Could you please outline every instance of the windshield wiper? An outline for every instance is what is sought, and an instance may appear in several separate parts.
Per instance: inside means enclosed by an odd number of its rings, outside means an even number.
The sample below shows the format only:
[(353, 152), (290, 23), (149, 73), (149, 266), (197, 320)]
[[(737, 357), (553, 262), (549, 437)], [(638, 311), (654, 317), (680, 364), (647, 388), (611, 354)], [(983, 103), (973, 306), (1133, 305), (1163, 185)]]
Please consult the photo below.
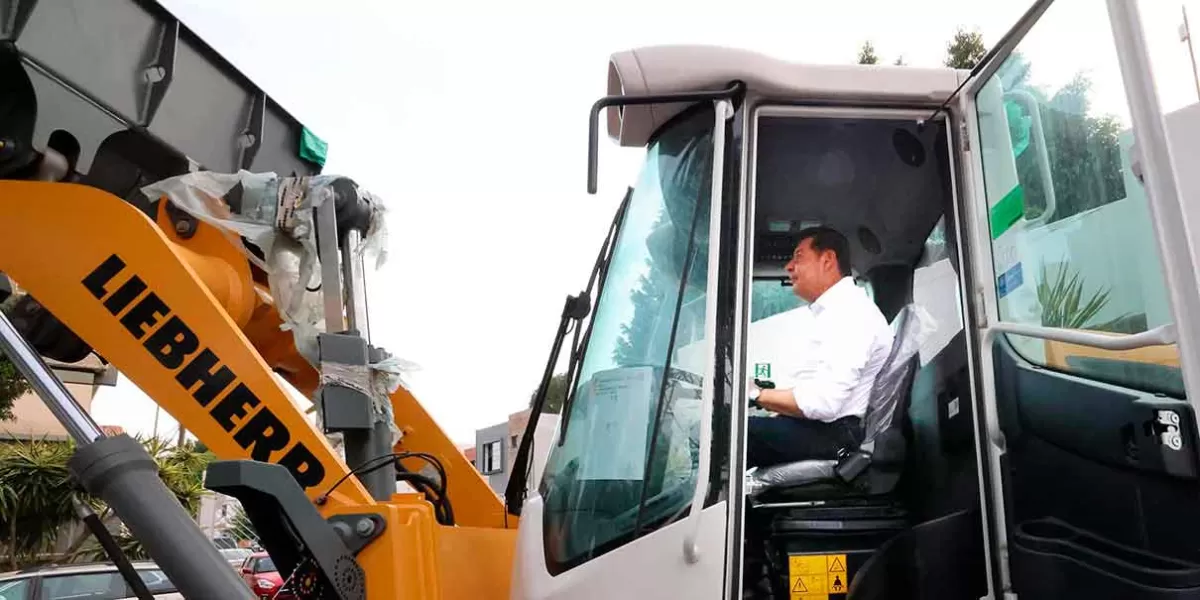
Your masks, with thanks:
[(628, 188), (610, 226), (608, 234), (598, 255), (586, 287), (578, 296), (568, 295), (564, 303), (559, 325), (543, 375), (530, 410), (530, 415), (514, 461), (513, 472), (505, 491), (506, 513), (519, 516), (525, 497), (528, 479), (530, 474), (532, 445), (540, 416), (544, 408), (550, 383), (567, 334), (572, 327), (574, 331), (566, 382), (566, 396), (560, 408), (561, 425), (559, 443), (565, 436), (569, 422), (570, 408), (574, 395), (574, 386), (582, 350), (590, 336), (592, 329), (590, 320), (587, 333), (580, 340), (580, 330), (584, 318), (591, 314), (593, 306), (592, 289), (599, 281), (598, 299), (603, 291), (604, 281), (633, 191)]

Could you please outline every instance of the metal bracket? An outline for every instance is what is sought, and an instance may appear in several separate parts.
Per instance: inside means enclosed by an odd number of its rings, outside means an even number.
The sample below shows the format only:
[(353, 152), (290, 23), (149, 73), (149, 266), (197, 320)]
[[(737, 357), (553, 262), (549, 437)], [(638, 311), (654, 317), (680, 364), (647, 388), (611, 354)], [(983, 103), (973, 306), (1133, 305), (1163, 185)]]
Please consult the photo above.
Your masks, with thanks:
[(155, 51), (142, 71), (142, 79), (145, 84), (143, 102), (138, 120), (141, 127), (149, 127), (172, 82), (175, 69), (175, 59), (180, 27), (178, 20), (170, 19), (163, 23)]
[(237, 137), (236, 143), (239, 153), (239, 167), (244, 170), (251, 170), (255, 158), (262, 145), (264, 126), (264, 119), (266, 99), (266, 95), (260, 91), (251, 100), (246, 126), (241, 134)]
[(1160, 442), (1173, 450), (1178, 451), (1183, 449), (1183, 439), (1181, 433), (1181, 418), (1177, 412), (1170, 410), (1157, 410), (1156, 419), (1158, 423), (1164, 426), (1164, 430), (1159, 436)]
[(163, 209), (170, 220), (175, 233), (182, 239), (189, 239), (194, 236), (199, 225), (199, 222), (197, 218), (176, 206), (173, 202), (164, 199)]
[[(248, 460), (228, 460), (209, 463), (205, 480), (206, 488), (238, 499), (260, 536), (263, 545), (285, 578), (299, 569), (303, 575), (317, 575), (344, 600), (365, 599), (365, 574), (335, 526), (321, 517), (290, 472), (280, 465)], [(308, 572), (306, 565), (310, 563), (313, 570)]]
[(387, 527), (387, 522), (382, 516), (372, 513), (336, 515), (327, 519), (352, 554), (356, 555), (373, 541), (381, 536)]

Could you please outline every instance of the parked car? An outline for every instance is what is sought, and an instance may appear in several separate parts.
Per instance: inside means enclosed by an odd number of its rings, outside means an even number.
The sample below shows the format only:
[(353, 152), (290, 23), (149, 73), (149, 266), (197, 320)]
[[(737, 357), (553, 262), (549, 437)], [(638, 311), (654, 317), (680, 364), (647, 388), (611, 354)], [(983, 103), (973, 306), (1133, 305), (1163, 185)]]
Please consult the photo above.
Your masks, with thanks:
[(241, 576), (257, 597), (263, 600), (271, 599), (276, 600), (294, 600), (295, 596), (288, 587), (283, 585), (283, 580), (272, 559), (265, 551), (253, 554), (245, 560), (240, 570)]
[[(114, 564), (109, 563), (46, 566), (0, 574), (0, 600), (123, 600), (137, 598)], [(132, 564), (152, 595), (159, 600), (185, 600), (155, 562), (139, 561)]]
[(244, 548), (223, 548), (218, 551), (227, 561), (232, 567), (236, 569), (243, 565), (246, 559), (253, 554), (252, 550)]

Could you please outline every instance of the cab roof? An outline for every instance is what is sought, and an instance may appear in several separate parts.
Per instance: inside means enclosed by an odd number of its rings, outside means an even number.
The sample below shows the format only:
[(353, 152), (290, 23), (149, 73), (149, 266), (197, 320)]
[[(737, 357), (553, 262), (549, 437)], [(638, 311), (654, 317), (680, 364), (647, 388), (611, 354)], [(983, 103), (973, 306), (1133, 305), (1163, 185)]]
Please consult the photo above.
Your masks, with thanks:
[[(659, 45), (634, 48), (612, 54), (609, 61), (607, 91), (608, 95), (638, 95), (724, 89), (736, 80), (744, 83), (749, 94), (786, 101), (811, 100), (844, 101), (853, 99), (856, 104), (905, 104), (911, 106), (938, 106), (967, 78), (968, 71), (946, 68), (922, 68), (906, 66), (862, 65), (819, 65), (786, 61), (748, 50), (710, 45)], [(608, 135), (623, 146), (644, 147), (656, 130), (688, 106), (681, 104), (634, 105), (608, 109), (606, 118)]]

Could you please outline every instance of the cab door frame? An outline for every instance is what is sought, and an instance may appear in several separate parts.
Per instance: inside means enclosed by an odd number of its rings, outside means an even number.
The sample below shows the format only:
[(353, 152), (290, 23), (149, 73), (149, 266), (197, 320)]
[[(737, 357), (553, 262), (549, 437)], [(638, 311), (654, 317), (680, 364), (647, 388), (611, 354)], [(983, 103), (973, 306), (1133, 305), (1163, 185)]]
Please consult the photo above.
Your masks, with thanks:
[[(1200, 389), (1200, 354), (1191, 341), (1200, 339), (1200, 284), (1196, 269), (1200, 262), (1200, 249), (1189, 243), (1187, 213), (1178, 189), (1167, 135), (1150, 65), (1138, 7), (1134, 1), (1107, 0), (1107, 9), (1135, 136), (1134, 161), (1139, 161), (1159, 257), (1163, 268), (1173, 323), (1143, 333), (1115, 338), (1083, 332), (1002, 321), (993, 287), (994, 261), (982, 161), (976, 95), (1051, 5), (1054, 0), (1038, 0), (975, 68), (963, 84), (954, 112), (959, 183), (958, 192), (961, 226), (964, 233), (961, 244), (967, 246), (964, 258), (964, 307), (969, 330), (972, 378), (984, 423), (977, 423), (980, 483), (984, 534), (988, 563), (988, 598), (1014, 598), (1009, 567), (1004, 478), (1000, 466), (1005, 450), (1004, 434), (1000, 430), (992, 345), (997, 336), (1006, 333), (1115, 350), (1172, 343), (1177, 343), (1186, 390)], [(1194, 396), (1188, 404), (1200, 407)]]

